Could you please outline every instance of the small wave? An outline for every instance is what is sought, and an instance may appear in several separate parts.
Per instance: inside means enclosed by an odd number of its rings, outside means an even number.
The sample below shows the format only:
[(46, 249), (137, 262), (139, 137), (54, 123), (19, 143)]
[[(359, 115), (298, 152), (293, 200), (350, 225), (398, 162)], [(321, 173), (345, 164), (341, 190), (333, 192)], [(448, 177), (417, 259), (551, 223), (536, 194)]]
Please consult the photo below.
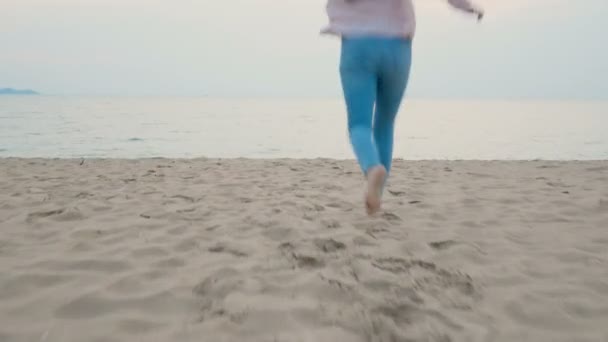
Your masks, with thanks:
[(139, 142), (144, 141), (144, 139), (135, 137), (133, 138), (128, 139), (128, 141), (133, 142)]

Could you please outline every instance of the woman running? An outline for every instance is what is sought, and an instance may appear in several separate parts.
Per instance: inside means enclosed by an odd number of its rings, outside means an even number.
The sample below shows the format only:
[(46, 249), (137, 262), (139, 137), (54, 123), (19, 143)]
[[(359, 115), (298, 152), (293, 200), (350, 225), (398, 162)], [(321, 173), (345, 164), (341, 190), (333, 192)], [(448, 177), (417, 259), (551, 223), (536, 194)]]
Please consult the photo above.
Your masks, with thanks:
[[(321, 32), (342, 37), (340, 65), (340, 74), (348, 115), (348, 127), (351, 143), (358, 162), (367, 180), (365, 202), (368, 214), (373, 214), (380, 210), (383, 189), (391, 168), (393, 148), (394, 122), (402, 100), (409, 79), (412, 50), (412, 42), (415, 32), (416, 21), (412, 0), (328, 0), (327, 9), (330, 25)], [(468, 0), (446, 0), (454, 7), (477, 16), (478, 20), (482, 19), (483, 11)]]

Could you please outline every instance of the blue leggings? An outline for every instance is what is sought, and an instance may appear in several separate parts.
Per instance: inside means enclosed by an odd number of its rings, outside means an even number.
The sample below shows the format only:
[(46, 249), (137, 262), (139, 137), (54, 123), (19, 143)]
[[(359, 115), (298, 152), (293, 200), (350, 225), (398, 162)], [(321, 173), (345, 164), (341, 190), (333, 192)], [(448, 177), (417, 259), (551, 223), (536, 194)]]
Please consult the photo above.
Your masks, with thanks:
[(351, 143), (360, 166), (364, 174), (372, 167), (383, 165), (389, 172), (392, 162), (394, 127), (394, 122), (408, 82), (411, 62), (411, 40), (399, 38), (365, 37), (344, 37), (342, 41), (340, 72), (342, 84), (348, 115), (348, 126)]

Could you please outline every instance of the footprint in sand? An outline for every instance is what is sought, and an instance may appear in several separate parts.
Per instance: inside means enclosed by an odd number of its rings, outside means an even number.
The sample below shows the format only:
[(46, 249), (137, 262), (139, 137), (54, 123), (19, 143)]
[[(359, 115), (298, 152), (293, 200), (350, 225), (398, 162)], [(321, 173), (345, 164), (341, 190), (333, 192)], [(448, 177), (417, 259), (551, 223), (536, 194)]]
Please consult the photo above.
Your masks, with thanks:
[(192, 197), (179, 194), (181, 195), (176, 195), (169, 197), (172, 199), (180, 199), (187, 202), (191, 203), (195, 203), (196, 201), (196, 199)]
[(467, 172), (467, 175), (477, 178), (487, 179), (496, 178), (494, 175), (481, 173), (469, 172)]
[(439, 267), (434, 263), (422, 260), (408, 260), (396, 257), (376, 259), (372, 261), (372, 266), (377, 269), (397, 275), (402, 274), (413, 280), (414, 288), (417, 292), (425, 293), (440, 301), (452, 307), (460, 309), (470, 309), (471, 301), (479, 298), (480, 294), (474, 285), (473, 280), (469, 275), (459, 272), (446, 270)]
[(353, 242), (356, 246), (363, 247), (370, 247), (377, 246), (377, 243), (375, 243), (369, 239), (363, 236), (358, 236), (353, 238)]
[(378, 239), (380, 235), (387, 233), (389, 233), (389, 231), (387, 228), (379, 226), (375, 226), (373, 227), (369, 227), (365, 229), (365, 233), (371, 237), (375, 239)]
[(320, 268), (325, 266), (325, 262), (320, 258), (302, 253), (296, 252), (296, 246), (290, 242), (285, 242), (278, 246), (280, 250), (286, 258), (290, 260), (294, 267), (303, 268)]
[(339, 221), (337, 220), (322, 220), (321, 222), (324, 227), (328, 229), (337, 229), (341, 227), (341, 225)]
[(559, 168), (559, 166), (557, 165), (543, 165), (536, 167), (539, 169), (552, 169)]
[(398, 216), (392, 213), (388, 212), (384, 212), (381, 217), (390, 222), (398, 222), (403, 220)]
[(244, 291), (258, 290), (264, 286), (260, 280), (250, 277), (244, 277), (242, 273), (232, 268), (226, 268), (218, 271), (206, 278), (194, 287), (192, 291), (194, 295), (198, 297), (200, 301), (198, 308), (198, 316), (197, 321), (202, 322), (215, 317), (223, 317), (237, 324), (242, 323), (248, 313), (246, 311), (234, 312), (227, 307), (226, 298)]
[(392, 195), (396, 197), (402, 197), (406, 195), (406, 192), (404, 191), (388, 190), (388, 192)]
[(212, 253), (226, 253), (232, 255), (236, 257), (245, 257), (249, 256), (249, 254), (243, 251), (241, 251), (236, 248), (228, 246), (227, 245), (222, 243), (220, 243), (208, 248), (208, 251)]
[(81, 199), (90, 198), (88, 197), (93, 197), (96, 196), (92, 194), (87, 192), (79, 192), (75, 197), (76, 198)]
[(42, 218), (50, 217), (52, 216), (59, 215), (65, 212), (66, 208), (60, 208), (62, 209), (58, 209), (46, 211), (35, 212), (28, 214), (28, 218), (27, 216), (28, 221), (35, 219)]
[(293, 257), (297, 263), (298, 267), (305, 268), (320, 268), (325, 266), (325, 262), (322, 260), (318, 258), (311, 256), (304, 255), (298, 254), (293, 254)]
[(351, 206), (347, 203), (346, 203), (331, 202), (326, 204), (326, 207), (334, 209), (346, 209), (350, 207)]
[(201, 297), (210, 297), (216, 299), (223, 299), (228, 294), (237, 289), (240, 285), (241, 280), (239, 277), (242, 273), (233, 268), (223, 268), (216, 271), (197, 284), (192, 291), (194, 295)]
[(438, 241), (429, 243), (429, 246), (434, 249), (437, 250), (444, 250), (448, 249), (453, 246), (457, 244), (458, 244), (458, 242), (453, 240), (445, 240), (443, 241)]
[(372, 266), (376, 268), (387, 272), (394, 273), (406, 273), (414, 266), (412, 262), (401, 258), (392, 257), (388, 258), (383, 258), (377, 259), (372, 262)]
[(314, 243), (316, 247), (326, 253), (331, 253), (340, 250), (346, 249), (346, 245), (344, 243), (337, 241), (333, 239), (315, 239)]

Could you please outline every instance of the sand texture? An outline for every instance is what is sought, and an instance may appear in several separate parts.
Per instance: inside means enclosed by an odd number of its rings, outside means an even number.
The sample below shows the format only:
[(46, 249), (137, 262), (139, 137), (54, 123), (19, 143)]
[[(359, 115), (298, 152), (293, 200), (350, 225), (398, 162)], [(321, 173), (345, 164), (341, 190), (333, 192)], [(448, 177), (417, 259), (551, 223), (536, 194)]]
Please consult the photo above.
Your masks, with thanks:
[(314, 160), (166, 160), (86, 160), (0, 159), (0, 342), (228, 341), (395, 342), (505, 341), (562, 342), (608, 341), (608, 162), (494, 162), (396, 161), (385, 198), (384, 211), (376, 217), (366, 217), (363, 205), (363, 180), (352, 161)]

